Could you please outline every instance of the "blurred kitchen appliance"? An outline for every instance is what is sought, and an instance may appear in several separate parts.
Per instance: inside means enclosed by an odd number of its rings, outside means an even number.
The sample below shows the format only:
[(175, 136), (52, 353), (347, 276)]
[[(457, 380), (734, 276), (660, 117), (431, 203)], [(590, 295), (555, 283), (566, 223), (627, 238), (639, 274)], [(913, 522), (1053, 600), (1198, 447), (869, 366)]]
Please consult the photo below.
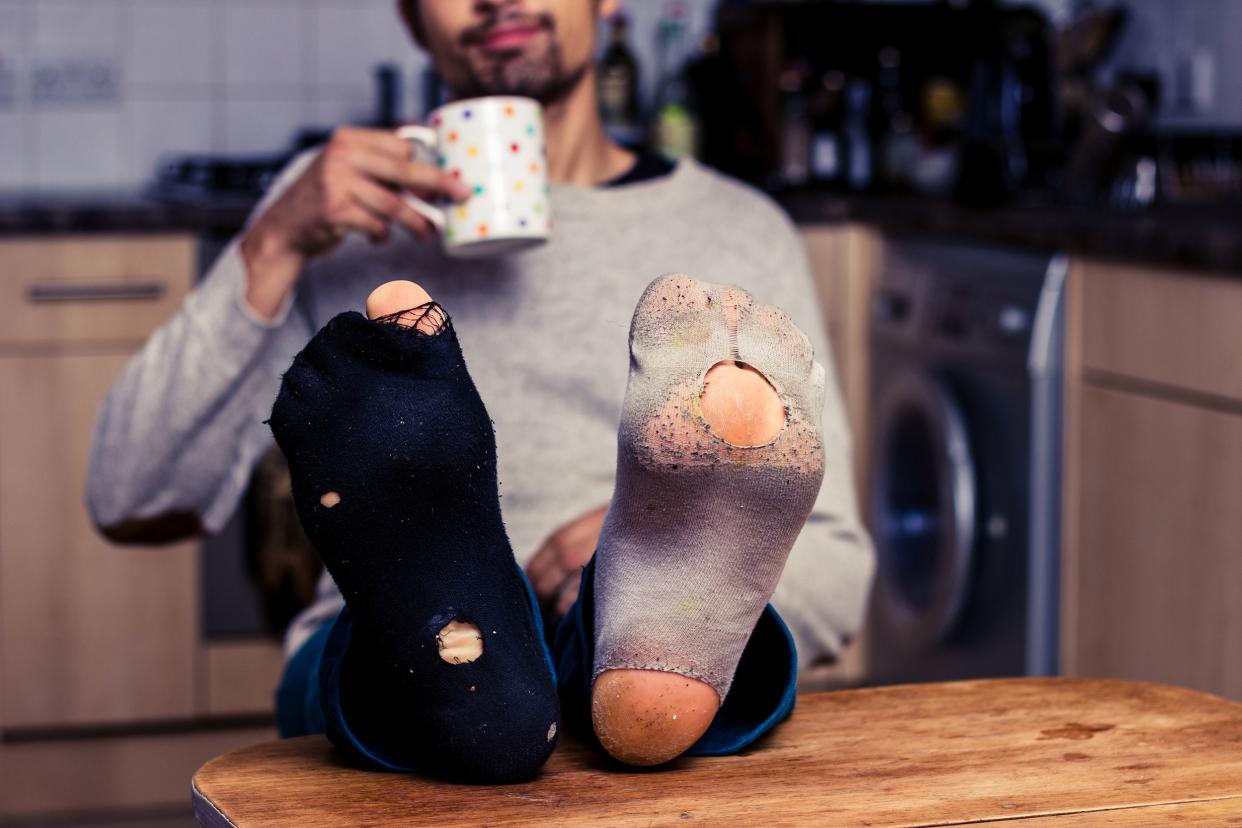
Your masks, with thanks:
[(870, 516), (879, 563), (868, 619), (868, 683), (887, 683), (1030, 674), (1054, 674), (1057, 667), (1058, 562), (1062, 258), (1030, 252), (930, 242), (895, 241), (886, 248), (884, 264), (873, 298), (871, 402), (875, 425), (870, 464)]

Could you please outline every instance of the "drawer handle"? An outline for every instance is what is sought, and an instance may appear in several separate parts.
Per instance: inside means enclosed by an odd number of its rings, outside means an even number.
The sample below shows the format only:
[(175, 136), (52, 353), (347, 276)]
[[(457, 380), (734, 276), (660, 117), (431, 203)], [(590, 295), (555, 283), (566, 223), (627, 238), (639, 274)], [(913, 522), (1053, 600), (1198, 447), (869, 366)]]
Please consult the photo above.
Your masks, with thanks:
[(156, 281), (134, 281), (136, 282), (94, 283), (46, 282), (29, 286), (27, 293), (28, 301), (36, 303), (156, 300), (165, 294), (165, 285)]

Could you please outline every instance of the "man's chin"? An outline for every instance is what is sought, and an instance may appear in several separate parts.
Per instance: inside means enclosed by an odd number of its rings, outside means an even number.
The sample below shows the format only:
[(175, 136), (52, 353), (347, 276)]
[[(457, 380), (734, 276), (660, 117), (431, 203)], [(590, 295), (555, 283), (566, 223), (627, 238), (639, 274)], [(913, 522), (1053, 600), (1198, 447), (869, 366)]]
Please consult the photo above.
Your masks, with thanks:
[(498, 95), (512, 95), (532, 98), (546, 105), (555, 102), (566, 95), (583, 75), (584, 69), (568, 73), (563, 70), (556, 55), (542, 50), (534, 56), (524, 51), (516, 51), (511, 54), (499, 54), (480, 56), (473, 61), (472, 79), (457, 97), (476, 97)]

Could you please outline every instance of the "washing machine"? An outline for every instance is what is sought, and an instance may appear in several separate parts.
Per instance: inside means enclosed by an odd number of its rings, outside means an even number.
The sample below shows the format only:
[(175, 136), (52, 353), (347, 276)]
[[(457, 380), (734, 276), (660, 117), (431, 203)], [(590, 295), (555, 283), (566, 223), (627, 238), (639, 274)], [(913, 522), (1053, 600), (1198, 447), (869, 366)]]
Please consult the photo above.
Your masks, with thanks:
[(867, 620), (868, 680), (879, 684), (987, 677), (1055, 674), (1057, 662), (1060, 444), (1064, 259), (1053, 254), (940, 242), (896, 241), (886, 245), (882, 270), (872, 295), (871, 436), (868, 510), (879, 562)]

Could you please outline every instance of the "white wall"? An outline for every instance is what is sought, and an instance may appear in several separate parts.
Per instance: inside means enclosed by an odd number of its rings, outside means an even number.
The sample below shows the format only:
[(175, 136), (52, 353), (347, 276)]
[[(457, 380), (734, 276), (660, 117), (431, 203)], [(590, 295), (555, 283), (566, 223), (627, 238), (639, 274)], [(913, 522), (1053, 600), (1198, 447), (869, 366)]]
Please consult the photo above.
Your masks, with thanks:
[(0, 0), (0, 189), (124, 187), (146, 182), (161, 154), (190, 152), (253, 153), (286, 148), (295, 129), (307, 123), (330, 124), (366, 118), (373, 110), (372, 66), (386, 60), (404, 66), (407, 96), (414, 96), (424, 59), (406, 35), (396, 15), (395, 0)]
[[(422, 112), (419, 78), (426, 59), (407, 36), (396, 12), (396, 0), (0, 0), (0, 191), (136, 187), (149, 179), (161, 155), (194, 152), (245, 154), (284, 149), (298, 126), (331, 125), (364, 119), (373, 111), (372, 67), (380, 61), (403, 66), (407, 118)], [(654, 32), (663, 0), (628, 0), (635, 46), (645, 67), (654, 67)], [(706, 25), (713, 0), (689, 0), (690, 17), (699, 31)], [(649, 69), (643, 82), (654, 82)]]

